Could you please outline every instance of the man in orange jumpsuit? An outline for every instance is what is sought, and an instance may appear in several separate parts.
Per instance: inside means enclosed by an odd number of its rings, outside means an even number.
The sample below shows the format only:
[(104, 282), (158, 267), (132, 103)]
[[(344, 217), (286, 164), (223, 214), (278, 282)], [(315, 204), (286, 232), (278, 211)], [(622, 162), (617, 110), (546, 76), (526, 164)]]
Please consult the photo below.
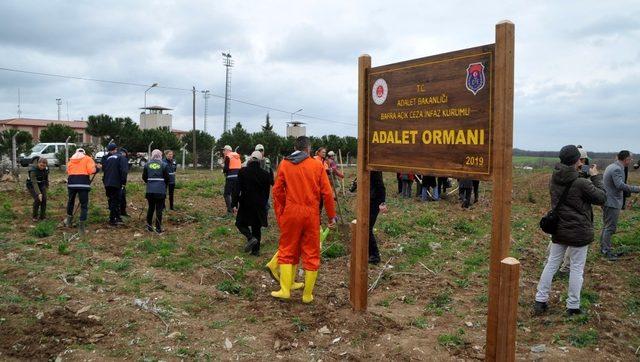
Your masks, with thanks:
[(280, 230), (280, 236), (278, 252), (278, 261), (280, 269), (280, 290), (271, 293), (275, 298), (289, 299), (294, 275), (294, 266), (298, 264), (300, 257), (305, 274), (304, 290), (302, 299), (304, 303), (310, 303), (313, 299), (312, 292), (316, 282), (320, 259), (320, 226), (317, 221), (320, 216), (320, 199), (324, 201), (326, 213), (329, 219), (328, 227), (334, 227), (336, 218), (336, 212), (330, 183), (324, 167), (309, 156), (310, 151), (310, 142), (308, 138), (303, 136), (296, 139), (295, 144), (296, 151), (285, 158), (279, 166), (275, 183), (272, 190), (274, 202), (274, 211)]

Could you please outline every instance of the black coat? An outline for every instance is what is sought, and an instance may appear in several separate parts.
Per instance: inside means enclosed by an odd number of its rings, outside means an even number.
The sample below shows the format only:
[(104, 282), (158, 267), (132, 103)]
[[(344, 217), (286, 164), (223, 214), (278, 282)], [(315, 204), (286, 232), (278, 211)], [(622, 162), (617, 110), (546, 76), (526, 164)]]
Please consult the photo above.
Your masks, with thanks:
[(556, 164), (550, 183), (551, 206), (555, 207), (567, 185), (573, 181), (565, 202), (557, 208), (559, 219), (557, 232), (552, 237), (552, 241), (559, 244), (577, 247), (587, 245), (593, 241), (594, 235), (592, 205), (603, 205), (606, 199), (603, 183), (603, 175), (591, 176), (590, 179), (580, 178), (578, 172), (575, 168), (561, 164)]
[(269, 199), (270, 189), (274, 182), (273, 174), (262, 169), (259, 162), (249, 162), (246, 167), (241, 168), (238, 174), (238, 186), (237, 191), (232, 196), (232, 204), (234, 207), (238, 206), (238, 212), (236, 218), (236, 224), (247, 225), (255, 225), (259, 224), (264, 227), (268, 226), (268, 216), (267, 204)]

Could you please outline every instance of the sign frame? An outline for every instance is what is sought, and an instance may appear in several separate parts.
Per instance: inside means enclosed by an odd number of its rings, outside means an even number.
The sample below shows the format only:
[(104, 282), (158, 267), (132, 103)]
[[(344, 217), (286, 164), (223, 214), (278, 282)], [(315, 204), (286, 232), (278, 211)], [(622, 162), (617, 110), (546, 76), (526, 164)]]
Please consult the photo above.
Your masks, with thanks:
[[(486, 162), (483, 158), (483, 168), (478, 170), (459, 170), (448, 168), (421, 167), (416, 165), (405, 166), (396, 162), (390, 162), (391, 164), (376, 163), (371, 160), (372, 148), (383, 148), (379, 146), (374, 146), (370, 140), (372, 123), (372, 114), (371, 110), (375, 105), (381, 106), (375, 102), (375, 95), (368, 96), (366, 108), (367, 128), (366, 126), (367, 143), (366, 147), (368, 160), (367, 171), (377, 171), (417, 173), (416, 170), (423, 174), (437, 176), (448, 176), (460, 178), (469, 178), (485, 180), (491, 180), (493, 128), (493, 83), (495, 63), (495, 44), (487, 44), (481, 46), (434, 55), (416, 59), (370, 68), (367, 74), (368, 85), (372, 83), (375, 75), (382, 75), (402, 71), (413, 68), (417, 68), (450, 62), (481, 57), (488, 57), (489, 66), (486, 71), (484, 88), (488, 91), (486, 108), (487, 118), (487, 135), (486, 153), (483, 151), (482, 158), (486, 154)], [(468, 89), (468, 85), (459, 92), (468, 96), (466, 92), (473, 93), (474, 98), (477, 92)], [(433, 121), (445, 122), (451, 120), (441, 119)], [(460, 120), (454, 120), (455, 123), (464, 123)], [(385, 92), (388, 88), (385, 80)], [(479, 112), (476, 108), (471, 112)], [(378, 79), (384, 81), (384, 76)]]

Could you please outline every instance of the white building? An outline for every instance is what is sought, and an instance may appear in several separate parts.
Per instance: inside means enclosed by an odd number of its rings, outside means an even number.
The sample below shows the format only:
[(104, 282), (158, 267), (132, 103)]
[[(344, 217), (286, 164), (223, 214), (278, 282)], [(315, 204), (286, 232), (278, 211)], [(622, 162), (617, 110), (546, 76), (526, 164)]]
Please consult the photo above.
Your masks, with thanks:
[(292, 122), (288, 122), (287, 124), (286, 133), (286, 137), (291, 137), (298, 138), (296, 137), (306, 136), (306, 126), (300, 126), (306, 123), (294, 121)]
[(163, 111), (173, 110), (172, 109), (160, 106), (150, 106), (142, 108), (140, 108), (146, 110), (140, 114), (140, 129), (153, 129), (163, 127), (167, 127), (172, 130), (172, 114), (164, 114)]

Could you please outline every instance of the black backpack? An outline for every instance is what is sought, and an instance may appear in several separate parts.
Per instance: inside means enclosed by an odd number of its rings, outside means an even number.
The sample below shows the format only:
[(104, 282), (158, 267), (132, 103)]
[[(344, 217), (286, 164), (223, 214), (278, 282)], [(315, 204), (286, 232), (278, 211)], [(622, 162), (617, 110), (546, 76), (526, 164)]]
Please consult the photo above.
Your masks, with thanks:
[(546, 213), (540, 220), (539, 225), (542, 230), (546, 233), (551, 234), (555, 234), (558, 228), (559, 218), (557, 210), (559, 206), (565, 202), (570, 188), (575, 180), (573, 180), (566, 186), (558, 202), (555, 207)]

